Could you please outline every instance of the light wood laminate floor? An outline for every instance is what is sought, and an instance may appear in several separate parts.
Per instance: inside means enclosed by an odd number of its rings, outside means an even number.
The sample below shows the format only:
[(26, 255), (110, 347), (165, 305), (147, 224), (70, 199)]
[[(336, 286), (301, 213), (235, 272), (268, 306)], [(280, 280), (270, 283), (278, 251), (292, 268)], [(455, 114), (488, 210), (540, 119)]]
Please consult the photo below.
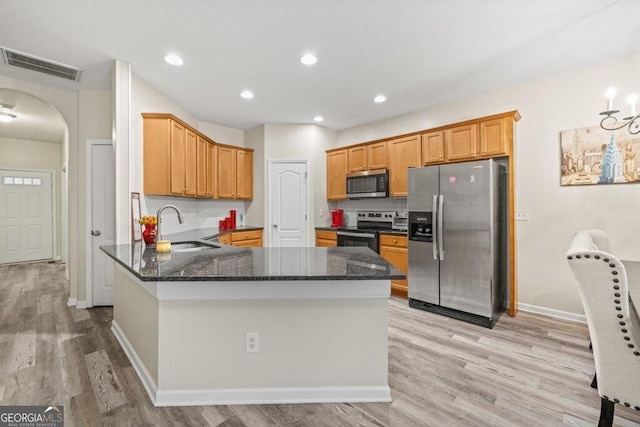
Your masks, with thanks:
[[(66, 306), (68, 287), (61, 264), (38, 263), (26, 265), (0, 266), (0, 401), (2, 405), (65, 405), (66, 426), (132, 425), (169, 426), (462, 426), (592, 426), (597, 424), (600, 400), (596, 391), (589, 387), (594, 369), (586, 325), (523, 313), (514, 318), (504, 315), (494, 329), (490, 330), (407, 307), (406, 301), (391, 298), (389, 306), (389, 378), (393, 403), (271, 405), (153, 408), (134, 371), (110, 330), (112, 308), (75, 309)], [(615, 426), (640, 426), (640, 414), (616, 404)]]

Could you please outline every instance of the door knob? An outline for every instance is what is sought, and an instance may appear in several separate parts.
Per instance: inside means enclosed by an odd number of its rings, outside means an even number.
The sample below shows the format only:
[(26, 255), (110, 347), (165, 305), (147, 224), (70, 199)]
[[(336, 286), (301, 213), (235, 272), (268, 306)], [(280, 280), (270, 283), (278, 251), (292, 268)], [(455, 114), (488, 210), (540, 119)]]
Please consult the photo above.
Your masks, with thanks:
[(273, 224), (273, 228), (276, 228), (277, 230), (278, 225), (277, 224)]
[(93, 236), (100, 236), (101, 234), (102, 233), (98, 230), (92, 230), (91, 233)]

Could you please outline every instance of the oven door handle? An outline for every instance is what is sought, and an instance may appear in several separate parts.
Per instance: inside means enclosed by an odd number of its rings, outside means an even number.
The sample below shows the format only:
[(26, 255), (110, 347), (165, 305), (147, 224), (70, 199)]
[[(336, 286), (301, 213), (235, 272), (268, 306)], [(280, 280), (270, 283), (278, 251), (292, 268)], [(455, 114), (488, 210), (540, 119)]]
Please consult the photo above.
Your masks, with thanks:
[(355, 233), (347, 232), (337, 231), (337, 235), (340, 236), (356, 237), (363, 238), (373, 238), (377, 237), (373, 234), (367, 233)]

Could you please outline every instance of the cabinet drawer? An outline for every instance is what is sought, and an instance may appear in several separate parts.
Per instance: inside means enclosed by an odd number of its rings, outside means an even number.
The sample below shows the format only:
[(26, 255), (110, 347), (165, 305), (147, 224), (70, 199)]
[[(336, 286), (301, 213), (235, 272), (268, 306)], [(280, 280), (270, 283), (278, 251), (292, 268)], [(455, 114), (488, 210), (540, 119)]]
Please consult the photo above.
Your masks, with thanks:
[(232, 246), (241, 247), (262, 247), (262, 243), (261, 239), (251, 239), (249, 240), (245, 240), (235, 241)]
[(321, 230), (317, 230), (316, 233), (316, 239), (333, 240), (337, 240), (337, 233), (334, 231)]
[(316, 247), (335, 247), (337, 246), (337, 242), (336, 240), (322, 239), (316, 239)]
[(405, 236), (395, 235), (381, 234), (380, 237), (379, 245), (382, 246), (400, 247), (405, 248), (408, 246), (407, 241), (407, 237)]
[(258, 240), (262, 238), (262, 230), (254, 230), (250, 231), (241, 231), (233, 232), (231, 236), (232, 242), (236, 242), (244, 240)]

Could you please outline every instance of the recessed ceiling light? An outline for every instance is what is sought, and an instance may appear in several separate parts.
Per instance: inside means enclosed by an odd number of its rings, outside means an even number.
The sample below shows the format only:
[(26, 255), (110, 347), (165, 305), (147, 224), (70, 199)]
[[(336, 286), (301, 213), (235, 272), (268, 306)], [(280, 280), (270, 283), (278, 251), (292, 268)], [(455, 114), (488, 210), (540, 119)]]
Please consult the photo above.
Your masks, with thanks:
[(317, 57), (311, 54), (304, 54), (306, 55), (302, 56), (300, 60), (301, 62), (302, 63), (306, 65), (312, 65), (316, 63), (317, 61)]
[(383, 95), (378, 95), (372, 100), (377, 103), (381, 103), (385, 102), (387, 98)]
[(183, 61), (182, 58), (174, 54), (169, 54), (164, 57), (164, 58), (166, 62), (172, 65), (177, 65), (175, 66), (183, 65)]
[(2, 112), (0, 112), (0, 122), (9, 122), (16, 118), (17, 116), (13, 114)]
[(321, 122), (325, 119), (321, 116), (315, 116), (313, 120), (317, 122)]
[(247, 90), (245, 90), (241, 92), (240, 96), (245, 99), (251, 99), (255, 96), (254, 95), (251, 91)]

